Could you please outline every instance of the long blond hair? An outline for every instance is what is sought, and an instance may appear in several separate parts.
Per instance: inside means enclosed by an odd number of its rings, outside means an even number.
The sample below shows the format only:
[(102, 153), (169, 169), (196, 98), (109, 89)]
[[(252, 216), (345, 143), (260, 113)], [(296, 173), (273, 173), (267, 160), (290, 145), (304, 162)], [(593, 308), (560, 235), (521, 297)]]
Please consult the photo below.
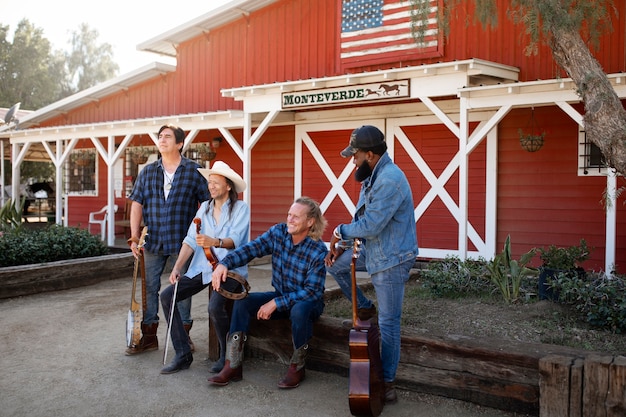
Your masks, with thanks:
[(327, 221), (322, 214), (321, 209), (318, 202), (309, 197), (303, 196), (298, 198), (293, 202), (307, 206), (309, 210), (307, 218), (313, 218), (315, 221), (311, 228), (309, 230), (308, 234), (312, 239), (317, 240), (321, 239), (323, 233), (327, 225)]

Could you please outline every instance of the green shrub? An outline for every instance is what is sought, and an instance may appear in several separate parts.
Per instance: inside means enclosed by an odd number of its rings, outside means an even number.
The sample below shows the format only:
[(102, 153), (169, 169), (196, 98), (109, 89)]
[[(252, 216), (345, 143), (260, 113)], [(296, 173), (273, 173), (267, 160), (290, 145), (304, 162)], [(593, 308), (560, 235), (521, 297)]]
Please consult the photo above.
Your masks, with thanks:
[(581, 239), (579, 245), (575, 245), (568, 247), (557, 247), (553, 244), (547, 248), (538, 248), (539, 255), (543, 263), (542, 267), (558, 270), (573, 270), (584, 261), (589, 258), (591, 250), (588, 247), (585, 240)]
[(560, 273), (552, 282), (552, 288), (560, 293), (558, 300), (574, 307), (590, 325), (618, 333), (626, 333), (626, 283), (623, 277), (617, 276), (608, 276), (604, 274), (574, 274)]
[(537, 271), (526, 266), (532, 259), (535, 255), (536, 251), (534, 248), (522, 255), (520, 259), (516, 260), (512, 258), (511, 253), (510, 234), (506, 239), (503, 250), (500, 254), (496, 255), (493, 260), (486, 265), (492, 282), (498, 289), (507, 303), (516, 302), (519, 300), (522, 284), (525, 278), (536, 275)]
[(472, 295), (485, 295), (493, 292), (493, 287), (489, 280), (486, 266), (486, 262), (482, 257), (477, 260), (467, 259), (462, 262), (458, 256), (447, 256), (446, 259), (431, 261), (426, 269), (419, 272), (424, 286), (431, 294), (437, 297), (455, 298)]
[(53, 225), (43, 229), (32, 230), (22, 227), (0, 233), (0, 267), (23, 265), (49, 262), (61, 260), (81, 258), (104, 255), (109, 252), (108, 247), (96, 236), (90, 234), (87, 230), (71, 227), (65, 227), (57, 225)]
[(22, 227), (22, 213), (25, 200), (23, 197), (19, 202), (16, 200), (9, 199), (1, 209), (0, 207), (0, 231), (6, 231), (16, 229)]

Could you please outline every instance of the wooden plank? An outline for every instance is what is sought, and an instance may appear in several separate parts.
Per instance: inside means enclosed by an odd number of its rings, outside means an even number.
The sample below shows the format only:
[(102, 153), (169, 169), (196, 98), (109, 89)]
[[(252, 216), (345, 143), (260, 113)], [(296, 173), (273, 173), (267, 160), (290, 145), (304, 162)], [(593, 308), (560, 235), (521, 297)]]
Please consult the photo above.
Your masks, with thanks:
[[(604, 359), (606, 370), (599, 366), (596, 359), (589, 363), (595, 365), (595, 377), (587, 376), (585, 357), (605, 358), (603, 354), (554, 345), (526, 343), (451, 335), (425, 335), (404, 329), (402, 333), (401, 355), (396, 381), (398, 388), (463, 400), (494, 408), (539, 416), (540, 408), (540, 399), (544, 394), (540, 389), (540, 361), (543, 368), (545, 391), (549, 385), (552, 393), (546, 395), (554, 401), (543, 406), (548, 410), (540, 415), (551, 417), (562, 415), (570, 417), (596, 416), (586, 408), (605, 407), (603, 392), (606, 393), (608, 376), (605, 380), (603, 391), (596, 391), (598, 374), (607, 373), (612, 357)], [(335, 372), (346, 376), (350, 363), (348, 341), (349, 329), (342, 326), (340, 319), (323, 315), (315, 324), (306, 366), (311, 369)], [(286, 320), (263, 321), (251, 320), (245, 355), (287, 363), (293, 351), (290, 322)], [(583, 405), (582, 397), (588, 398), (593, 395), (601, 398), (601, 402)], [(622, 377), (623, 369), (616, 366), (614, 379)], [(548, 356), (566, 358), (551, 363)], [(620, 405), (615, 405), (616, 415), (620, 415)], [(554, 380), (548, 384), (549, 378)]]
[(583, 404), (583, 415), (586, 417), (606, 417), (606, 397), (609, 387), (609, 372), (610, 366), (613, 360), (613, 356), (608, 356), (592, 354), (585, 358), (584, 369)]
[(550, 355), (543, 358), (539, 361), (539, 369), (540, 379), (539, 383), (540, 389), (540, 416), (561, 417), (569, 417), (569, 406), (570, 366), (572, 365), (574, 358), (565, 356), (555, 355)]
[(0, 299), (52, 291), (62, 290), (100, 283), (104, 280), (126, 277), (132, 277), (133, 271), (134, 259), (130, 251), (124, 249), (122, 253), (114, 253), (107, 255), (37, 264), (0, 268)]
[(569, 417), (583, 417), (583, 399), (582, 401), (583, 393), (584, 363), (584, 359), (576, 358), (570, 369), (570, 385), (569, 383), (570, 390)]
[(609, 369), (609, 391), (607, 395), (606, 406), (607, 404), (607, 417), (621, 417), (626, 416), (626, 356), (618, 356), (613, 361)]
[[(516, 354), (513, 348), (502, 350), (500, 345), (470, 338), (421, 337), (403, 332), (401, 360), (395, 384), (400, 388), (454, 398), (504, 410), (512, 410), (537, 415), (539, 402), (538, 373), (535, 345), (531, 350), (532, 354), (529, 358), (525, 352)], [(307, 368), (334, 372), (347, 375), (349, 363), (348, 335), (349, 329), (341, 326), (341, 319), (322, 316), (316, 323), (307, 361)], [(292, 350), (289, 320), (271, 321), (252, 320), (245, 349), (247, 355), (267, 359), (276, 359), (284, 364), (290, 359)], [(505, 361), (498, 365), (498, 361), (504, 357)], [(487, 345), (495, 346), (489, 351)], [(439, 354), (446, 357), (436, 359)]]

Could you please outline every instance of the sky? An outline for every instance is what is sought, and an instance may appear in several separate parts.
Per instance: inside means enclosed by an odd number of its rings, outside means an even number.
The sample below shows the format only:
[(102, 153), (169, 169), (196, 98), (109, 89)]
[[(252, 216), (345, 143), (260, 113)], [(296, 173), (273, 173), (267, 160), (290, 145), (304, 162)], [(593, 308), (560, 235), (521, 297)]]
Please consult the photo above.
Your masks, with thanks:
[(113, 46), (114, 60), (120, 67), (119, 76), (155, 61), (173, 63), (172, 60), (157, 54), (137, 51), (137, 45), (206, 13), (230, 1), (226, 0), (108, 0), (100, 2), (91, 2), (80, 0), (0, 0), (0, 24), (9, 26), (8, 35), (11, 40), (19, 22), (26, 17), (35, 27), (43, 29), (43, 35), (51, 42), (53, 50), (69, 51), (71, 32), (78, 30), (81, 23), (87, 23), (91, 29), (95, 29), (99, 31), (98, 43), (108, 43)]

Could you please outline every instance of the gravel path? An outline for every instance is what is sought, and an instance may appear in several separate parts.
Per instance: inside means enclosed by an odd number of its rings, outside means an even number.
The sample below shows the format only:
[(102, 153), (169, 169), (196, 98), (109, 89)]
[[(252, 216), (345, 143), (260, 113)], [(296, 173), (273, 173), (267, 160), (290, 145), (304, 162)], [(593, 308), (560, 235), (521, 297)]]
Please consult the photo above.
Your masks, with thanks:
[[(4, 300), (0, 300), (0, 344), (2, 377), (0, 381), (0, 416), (237, 416), (350, 416), (347, 394), (348, 379), (334, 374), (307, 371), (307, 379), (295, 390), (279, 390), (275, 385), (287, 368), (276, 362), (247, 359), (244, 363), (244, 380), (222, 388), (212, 387), (207, 382), (207, 297), (205, 291), (194, 297), (193, 307), (194, 325), (191, 334), (196, 346), (194, 361), (190, 369), (171, 375), (160, 375), (166, 329), (164, 318), (159, 331), (160, 350), (133, 357), (125, 356), (125, 321), (130, 302), (131, 278), (103, 282), (89, 287)], [(382, 416), (445, 417), (513, 417), (517, 415), (440, 397), (400, 392), (400, 402), (384, 408)]]

